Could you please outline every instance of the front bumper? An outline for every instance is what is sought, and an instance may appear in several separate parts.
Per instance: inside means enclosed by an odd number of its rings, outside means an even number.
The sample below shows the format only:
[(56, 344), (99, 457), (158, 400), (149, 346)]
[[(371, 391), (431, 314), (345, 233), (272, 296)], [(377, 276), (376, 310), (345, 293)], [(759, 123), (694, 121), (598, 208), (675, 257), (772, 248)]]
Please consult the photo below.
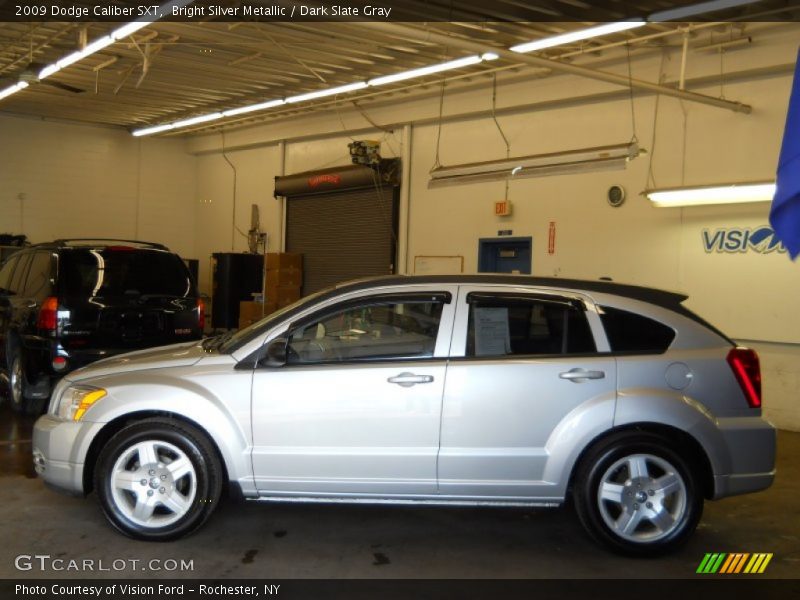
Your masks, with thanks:
[(714, 499), (764, 490), (774, 482), (777, 439), (776, 429), (767, 421), (759, 417), (720, 419), (717, 424), (730, 458), (730, 472), (714, 474)]
[(63, 421), (48, 414), (41, 417), (36, 421), (33, 432), (33, 458), (36, 471), (48, 486), (72, 495), (81, 495), (85, 493), (83, 478), (85, 461), (91, 442), (102, 427), (102, 423)]

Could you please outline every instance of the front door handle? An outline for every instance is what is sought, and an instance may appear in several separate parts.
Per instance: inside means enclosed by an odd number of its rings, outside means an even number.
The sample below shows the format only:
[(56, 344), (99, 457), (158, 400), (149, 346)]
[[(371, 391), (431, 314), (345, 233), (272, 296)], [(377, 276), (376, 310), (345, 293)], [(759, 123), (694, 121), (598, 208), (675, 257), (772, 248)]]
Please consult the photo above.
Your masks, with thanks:
[(605, 378), (605, 371), (587, 370), (579, 368), (575, 368), (568, 371), (559, 373), (559, 377), (562, 379), (568, 380), (574, 383), (582, 383), (592, 379), (601, 379)]
[(430, 375), (418, 375), (408, 372), (404, 372), (400, 374), (387, 379), (388, 382), (399, 385), (403, 387), (410, 387), (416, 384), (429, 383), (434, 382), (434, 377)]

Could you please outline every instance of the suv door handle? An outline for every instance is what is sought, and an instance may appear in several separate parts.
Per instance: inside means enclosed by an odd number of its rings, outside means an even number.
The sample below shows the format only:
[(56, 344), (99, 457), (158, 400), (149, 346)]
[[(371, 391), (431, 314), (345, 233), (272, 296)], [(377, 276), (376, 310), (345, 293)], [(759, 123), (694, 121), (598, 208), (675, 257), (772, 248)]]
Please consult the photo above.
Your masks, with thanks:
[(559, 373), (559, 378), (568, 380), (574, 383), (582, 383), (592, 379), (601, 379), (605, 378), (605, 371), (586, 370), (581, 368), (575, 368), (568, 371)]
[(416, 384), (429, 383), (434, 382), (434, 377), (430, 375), (418, 375), (408, 372), (404, 372), (400, 374), (386, 379), (390, 383), (397, 384), (403, 387), (410, 387)]

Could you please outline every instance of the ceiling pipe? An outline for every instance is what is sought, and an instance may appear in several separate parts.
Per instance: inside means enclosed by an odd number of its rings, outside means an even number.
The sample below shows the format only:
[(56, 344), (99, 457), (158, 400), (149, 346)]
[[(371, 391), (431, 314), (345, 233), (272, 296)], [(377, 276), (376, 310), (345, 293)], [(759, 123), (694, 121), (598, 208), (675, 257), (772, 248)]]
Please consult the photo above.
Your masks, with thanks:
[(503, 59), (536, 67), (543, 67), (562, 72), (609, 83), (648, 91), (689, 101), (747, 114), (752, 113), (752, 107), (745, 104), (672, 88), (616, 74), (570, 64), (533, 55), (516, 53), (500, 48), (491, 48), (483, 44), (427, 30), (422, 30), (405, 25), (392, 23), (371, 23), (371, 28), (392, 35), (421, 41), (432, 42), (450, 48), (457, 48), (479, 54), (490, 50)]

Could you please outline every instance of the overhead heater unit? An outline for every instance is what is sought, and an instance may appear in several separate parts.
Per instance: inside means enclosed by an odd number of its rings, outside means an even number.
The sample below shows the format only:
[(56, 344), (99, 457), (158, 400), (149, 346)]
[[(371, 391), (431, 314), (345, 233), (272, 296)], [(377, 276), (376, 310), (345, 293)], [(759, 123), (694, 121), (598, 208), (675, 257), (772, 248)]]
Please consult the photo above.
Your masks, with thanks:
[(429, 187), (468, 183), (590, 172), (609, 170), (623, 170), (629, 161), (645, 151), (635, 143), (621, 144), (490, 161), (451, 166), (443, 166), (433, 169), (430, 173)]

